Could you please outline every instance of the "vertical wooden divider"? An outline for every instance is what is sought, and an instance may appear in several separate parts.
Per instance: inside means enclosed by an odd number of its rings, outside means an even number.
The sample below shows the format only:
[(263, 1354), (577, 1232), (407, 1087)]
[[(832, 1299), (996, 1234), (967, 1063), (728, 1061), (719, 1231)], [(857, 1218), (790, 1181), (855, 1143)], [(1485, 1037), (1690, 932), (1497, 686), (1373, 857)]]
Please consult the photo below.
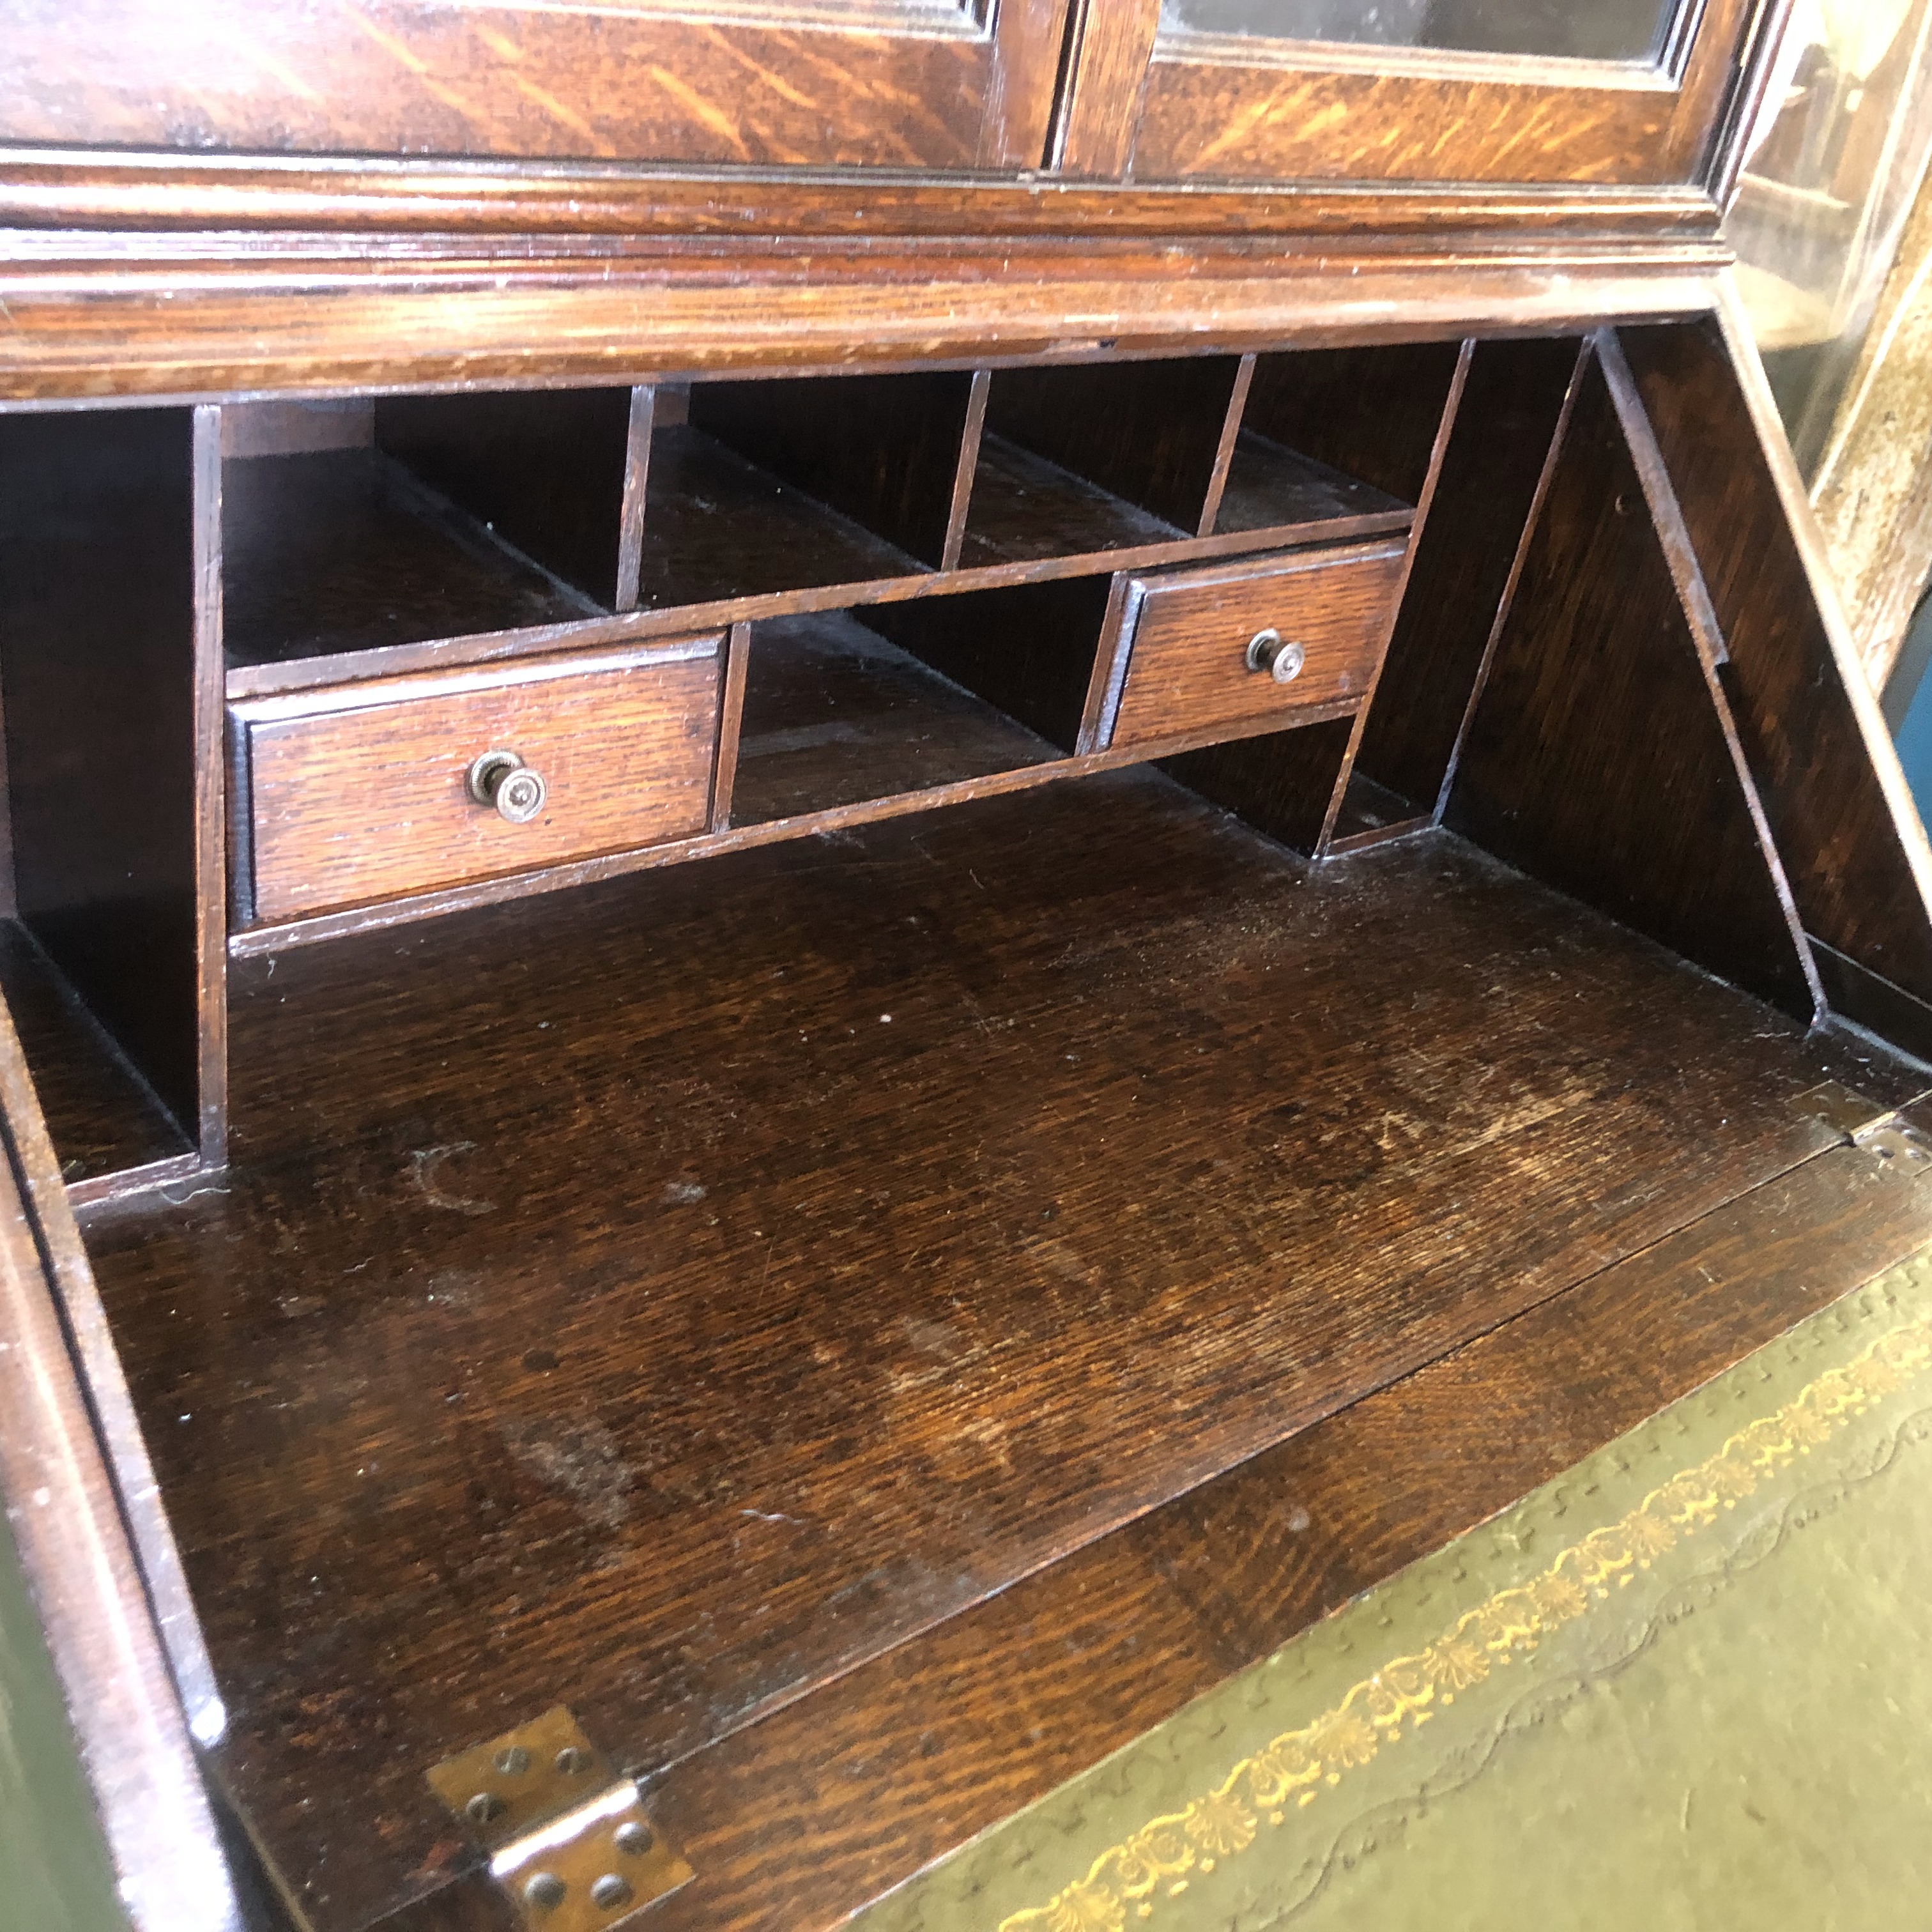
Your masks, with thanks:
[(940, 567), (944, 572), (958, 567), (980, 451), (991, 380), (991, 370), (980, 368), (973, 373)]
[(646, 506), (649, 459), (655, 419), (656, 386), (637, 385), (631, 391), (614, 610), (620, 614), (634, 610), (639, 596), (644, 526)]
[(1454, 428), (1475, 346), (1474, 338), (1466, 338), (1461, 346), (1432, 447), (1427, 472), (1410, 530), (1396, 593), (1391, 604), (1375, 674), (1358, 710), (1315, 849), (1316, 858), (1326, 857), (1366, 727), (1401, 604), (1442, 471), (1444, 460)]
[(1816, 961), (1719, 673), (1729, 654), (1661, 454), (1628, 363), (1613, 331), (1604, 328), (1596, 338), (1597, 356), (1694, 644), (1701, 670), (1780, 908), (1817, 1012), (1828, 1007)]
[(1241, 356), (1235, 375), (1196, 533), (1202, 538), (1214, 535), (1256, 368), (1257, 358), (1252, 351)]
[(194, 583), (193, 646), (196, 914), (199, 1029), (198, 1148), (202, 1166), (215, 1168), (227, 1160), (228, 1042), (226, 982), (226, 805), (224, 752), (225, 704), (222, 595), (222, 487), (221, 411), (220, 405), (200, 405), (194, 410), (192, 442)]
[(746, 680), (752, 626), (748, 622), (741, 622), (729, 626), (725, 645), (725, 665), (721, 697), (710, 822), (710, 830), (716, 833), (729, 829)]
[(1478, 707), (1499, 640), (1504, 631), (1564, 446), (1582, 380), (1594, 353), (1592, 342), (1584, 339), (1518, 541), (1511, 566), (1474, 678), (1434, 806), (1434, 822), (1441, 824), (1455, 782), (1460, 758)]

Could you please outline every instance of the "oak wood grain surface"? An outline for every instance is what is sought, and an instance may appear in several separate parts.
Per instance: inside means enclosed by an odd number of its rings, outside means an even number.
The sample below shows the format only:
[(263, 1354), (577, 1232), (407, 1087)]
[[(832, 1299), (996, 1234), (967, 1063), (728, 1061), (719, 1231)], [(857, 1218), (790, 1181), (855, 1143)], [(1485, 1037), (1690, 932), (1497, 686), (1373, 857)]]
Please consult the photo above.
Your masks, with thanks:
[[(1822, 1153), (1654, 1245), (1070, 1556), (676, 1766), (649, 1794), (651, 1811), (694, 1861), (695, 1882), (660, 1910), (666, 1932), (817, 1932), (1085, 1768), (1378, 1582), (1502, 1508), (1796, 1323), (1932, 1241), (1932, 1186), (1891, 1178), (1870, 1155), (1846, 1147)], [(464, 1912), (458, 1895), (435, 1918), (407, 1916), (406, 1932), (493, 1923)]]
[(658, 1768), (1775, 1174), (1836, 1137), (1790, 1101), (1821, 1078), (1864, 1079), (1852, 1057), (1450, 839), (1426, 837), (1312, 871), (1151, 774), (1124, 773), (596, 888), (552, 904), (539, 949), (514, 907), (236, 967), (234, 1165), (218, 1193), (105, 1215), (89, 1231), (93, 1257), (235, 1717), (218, 1769), (316, 1925), (333, 1932), (442, 1883), (473, 1858), (421, 1781), (427, 1765), (562, 1698), (627, 1766)]
[(1724, 674), (1745, 749), (1808, 930), (1875, 973), (1924, 999), (1932, 998), (1932, 922), (1864, 744), (1852, 703), (1743, 393), (1712, 325), (1665, 330), (1632, 329), (1618, 334), (1661, 452), (1730, 661)]
[[(231, 785), (247, 848), (237, 858), (237, 901), (250, 917), (270, 920), (697, 833), (707, 826), (724, 640), (716, 637), (594, 656), (562, 656), (502, 670), (362, 682), (339, 691), (260, 700), (232, 707)], [(490, 750), (516, 754), (548, 788), (538, 814), (514, 824), (470, 795), (466, 780), (473, 761)]]
[(621, 380), (675, 374), (838, 371), (1046, 356), (1078, 359), (1102, 349), (1168, 354), (1392, 340), (1475, 328), (1564, 329), (1615, 316), (1680, 316), (1709, 309), (1727, 250), (1707, 241), (1564, 239), (1531, 249), (1426, 232), (1394, 246), (1369, 232), (1305, 250), (1255, 238), (810, 240), (782, 248), (733, 240), (466, 238), (459, 248), (325, 237), (226, 256), (199, 237), (14, 237), (13, 260), (0, 258), (0, 294), (11, 321), (0, 400), (136, 394), (178, 397), (248, 390), (323, 393), (358, 388)]
[(497, 541), (482, 524), (419, 485), (398, 463), (373, 448), (232, 459), (223, 464), (223, 586), (224, 649), (231, 663), (256, 664), (596, 617), (597, 607)]
[(1784, 880), (1768, 865), (1718, 706), (1712, 693), (1599, 366), (1585, 371), (1571, 421), (1451, 785), (1444, 821), (1541, 878), (1576, 893), (1723, 975), (1808, 1014), (1814, 994), (1779, 892)]
[[(0, 138), (11, 141), (328, 153), (479, 154), (950, 168), (1037, 166), (1045, 146), (1064, 0), (1017, 0), (988, 32), (968, 4), (840, 8), (834, 4), (782, 22), (730, 5), (668, 16), (656, 8), (570, 11), (541, 6), (453, 4), (429, 11), (394, 0), (365, 7), (266, 8), (218, 0), (158, 14), (130, 0), (17, 0), (8, 10), (12, 84), (0, 114)], [(1003, 74), (1000, 54), (1008, 44), (1018, 58)]]
[(1432, 512), (1421, 539), (1358, 752), (1357, 769), (1426, 813), (1433, 814), (1470, 706), (1580, 356), (1580, 344), (1569, 338), (1478, 344)]
[(1234, 36), (1162, 35), (1132, 97), (1138, 119), (1132, 139), (1132, 171), (1137, 178), (1370, 178), (1389, 180), (1686, 183), (1698, 178), (1733, 82), (1736, 46), (1753, 15), (1750, 0), (1714, 0), (1696, 16), (1696, 37), (1679, 76), (1663, 65), (1488, 59), (1358, 49), (1259, 46)]
[[(1215, 726), (1251, 727), (1262, 719), (1290, 720), (1295, 710), (1366, 696), (1392, 616), (1406, 547), (1400, 541), (1375, 545), (1300, 550), (1279, 560), (1140, 578), (1130, 589), (1118, 646), (1125, 659), (1118, 706), (1102, 742), (1124, 746)], [(1285, 685), (1246, 662), (1250, 640), (1268, 629), (1305, 650), (1304, 668)]]

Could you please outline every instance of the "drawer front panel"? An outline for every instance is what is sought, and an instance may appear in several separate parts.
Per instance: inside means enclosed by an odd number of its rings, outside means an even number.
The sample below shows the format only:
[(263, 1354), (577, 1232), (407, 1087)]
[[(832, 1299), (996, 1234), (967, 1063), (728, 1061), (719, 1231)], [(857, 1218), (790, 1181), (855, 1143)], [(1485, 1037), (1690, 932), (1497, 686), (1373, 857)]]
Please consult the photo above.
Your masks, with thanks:
[[(452, 885), (698, 833), (706, 825), (717, 730), (722, 637), (520, 665), (386, 680), (231, 706), (231, 781), (236, 805), (238, 904), (260, 922)], [(472, 764), (490, 752), (511, 752), (543, 781), (542, 803), (521, 823), (472, 795)], [(527, 782), (506, 801), (512, 812), (530, 809), (536, 788)]]
[[(1244, 730), (1292, 723), (1297, 710), (1359, 700), (1366, 694), (1387, 639), (1401, 578), (1405, 546), (1400, 541), (1340, 548), (1231, 566), (1137, 577), (1129, 581), (1113, 682), (1118, 694), (1110, 732), (1103, 718), (1102, 743), (1119, 747), (1219, 729)], [(1269, 632), (1301, 652), (1300, 668), (1288, 681), (1279, 682), (1267, 666), (1250, 668), (1250, 641)]]

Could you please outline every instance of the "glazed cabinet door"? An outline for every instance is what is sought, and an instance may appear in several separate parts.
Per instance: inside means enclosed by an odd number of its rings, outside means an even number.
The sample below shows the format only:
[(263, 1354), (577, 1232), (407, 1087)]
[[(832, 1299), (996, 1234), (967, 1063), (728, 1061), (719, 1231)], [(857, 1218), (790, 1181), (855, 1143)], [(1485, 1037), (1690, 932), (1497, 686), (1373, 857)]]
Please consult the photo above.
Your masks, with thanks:
[(1044, 151), (1067, 0), (606, 0), (596, 6), (529, 0), (366, 0), (366, 4), (272, 4), (257, 0), (0, 0), (0, 36), (9, 49), (7, 83), (0, 91), (0, 141), (361, 155), (601, 158), (721, 165), (874, 166), (950, 170), (1038, 166)]
[(1731, 87), (1737, 45), (1755, 13), (1749, 0), (1085, 0), (1075, 77), (1060, 136), (1061, 164), (1070, 172), (1142, 180), (1352, 178), (1398, 181), (1646, 184), (1687, 182), (1698, 173)]

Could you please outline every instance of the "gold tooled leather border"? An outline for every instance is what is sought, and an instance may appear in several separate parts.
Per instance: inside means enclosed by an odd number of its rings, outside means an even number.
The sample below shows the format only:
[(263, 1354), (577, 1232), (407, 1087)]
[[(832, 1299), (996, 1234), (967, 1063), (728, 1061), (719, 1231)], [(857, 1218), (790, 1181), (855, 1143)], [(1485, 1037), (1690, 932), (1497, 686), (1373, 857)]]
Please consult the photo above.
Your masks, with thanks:
[(1493, 1665), (1534, 1650), (1543, 1636), (1580, 1618), (1660, 1556), (1710, 1526), (1774, 1475), (1932, 1366), (1932, 1313), (1888, 1330), (1849, 1363), (1820, 1375), (1778, 1410), (1730, 1436), (1716, 1454), (1649, 1492), (1634, 1509), (1566, 1548), (1533, 1580), (1499, 1592), (1463, 1615), (1419, 1652), (1392, 1658), (1310, 1724), (1275, 1738), (1180, 1810), (1154, 1817), (1094, 1859), (1088, 1871), (1040, 1906), (1025, 1908), (1003, 1919), (998, 1932), (1125, 1932), (1130, 1907), (1140, 1922), (1152, 1918), (1159, 1899), (1184, 1893), (1189, 1878), (1247, 1852), (1266, 1825), (1277, 1826), (1429, 1720), (1436, 1708), (1488, 1678)]

